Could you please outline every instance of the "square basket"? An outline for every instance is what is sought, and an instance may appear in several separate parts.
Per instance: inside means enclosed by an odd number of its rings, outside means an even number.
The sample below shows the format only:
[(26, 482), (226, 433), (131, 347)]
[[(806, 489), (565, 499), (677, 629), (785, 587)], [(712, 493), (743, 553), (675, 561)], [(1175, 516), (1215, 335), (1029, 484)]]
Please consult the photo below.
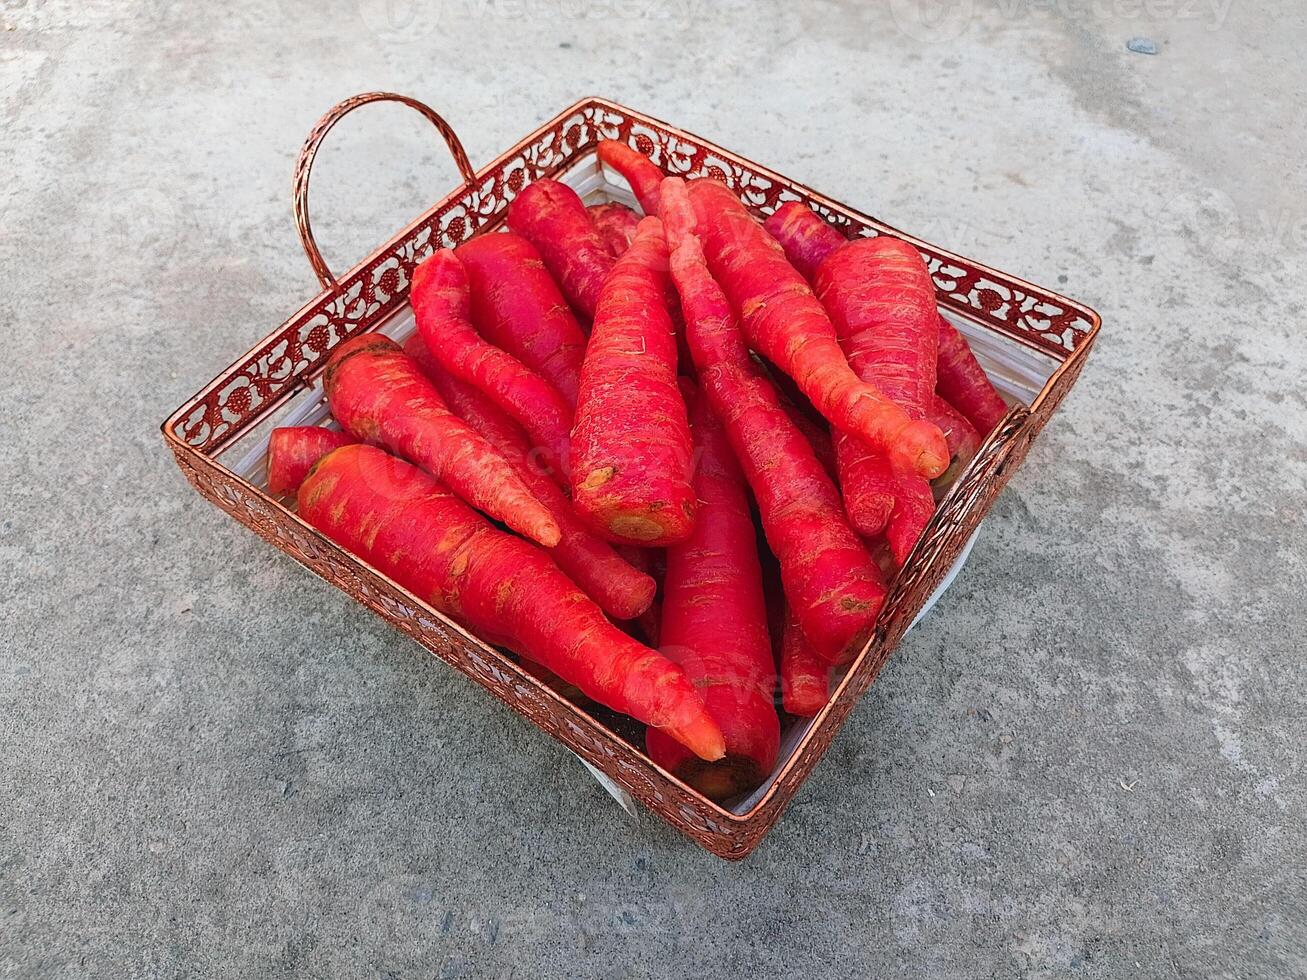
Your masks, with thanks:
[[(451, 128), (433, 111), (412, 99), (387, 93), (368, 93), (343, 102), (322, 118), (306, 142), (296, 173), (296, 218), (306, 251), (325, 289), (173, 413), (161, 430), (182, 471), (198, 491), (243, 524), (371, 609), (572, 750), (613, 787), (629, 793), (706, 849), (725, 858), (740, 859), (754, 848), (777, 820), (903, 635), (956, 570), (981, 520), (1077, 377), (1099, 330), (1099, 316), (1085, 305), (918, 240), (690, 133), (602, 98), (580, 100), (475, 173)], [(813, 719), (788, 723), (777, 768), (761, 788), (729, 808), (713, 803), (650, 761), (640, 739), (560, 697), (490, 646), (312, 528), (266, 490), (264, 463), (269, 432), (278, 424), (311, 424), (326, 418), (320, 375), (335, 346), (362, 331), (380, 331), (401, 339), (414, 329), (406, 292), (413, 267), (432, 252), (500, 227), (512, 199), (533, 180), (551, 178), (568, 182), (589, 202), (610, 199), (634, 202), (620, 177), (610, 180), (594, 153), (600, 139), (629, 141), (669, 174), (723, 179), (758, 214), (769, 214), (784, 201), (800, 199), (848, 236), (893, 235), (919, 248), (934, 279), (941, 312), (962, 331), (1012, 408), (952, 486), (890, 591), (873, 634), (838, 682), (827, 706)], [(307, 207), (308, 174), (316, 147), (334, 123), (359, 105), (384, 100), (403, 102), (425, 115), (446, 138), (464, 183), (337, 281), (333, 280), (313, 242)]]

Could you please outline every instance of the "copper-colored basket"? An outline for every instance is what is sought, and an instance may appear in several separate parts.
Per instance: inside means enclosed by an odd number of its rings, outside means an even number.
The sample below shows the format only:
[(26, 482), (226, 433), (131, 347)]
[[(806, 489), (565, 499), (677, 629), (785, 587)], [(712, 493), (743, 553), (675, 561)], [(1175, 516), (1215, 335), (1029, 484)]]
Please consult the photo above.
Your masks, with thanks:
[[(853, 706), (959, 557), (978, 525), (1081, 370), (1100, 325), (1098, 314), (1082, 304), (913, 238), (710, 142), (613, 102), (593, 97), (578, 102), (475, 173), (455, 133), (439, 115), (415, 100), (388, 93), (368, 93), (340, 103), (317, 123), (301, 153), (295, 179), (295, 213), (303, 244), (325, 290), (180, 407), (161, 427), (182, 471), (199, 492), (255, 532), (373, 610), (551, 735), (703, 847), (724, 858), (741, 859), (760, 842), (828, 747)], [(965, 332), (983, 359), (986, 348), (1025, 365), (1037, 381), (990, 436), (947, 495), (892, 588), (873, 634), (817, 718), (788, 734), (780, 767), (765, 786), (733, 810), (716, 805), (651, 762), (641, 748), (519, 669), (515, 663), (361, 560), (340, 548), (267, 493), (257, 467), (251, 466), (274, 423), (320, 402), (319, 376), (333, 347), (360, 332), (383, 329), (391, 333), (408, 314), (407, 289), (412, 268), (439, 247), (450, 247), (501, 225), (509, 202), (531, 181), (548, 177), (604, 185), (594, 148), (602, 138), (630, 141), (668, 173), (722, 178), (750, 207), (767, 214), (786, 200), (801, 199), (848, 235), (894, 235), (919, 247), (935, 280), (941, 311)], [(312, 238), (307, 205), (309, 169), (320, 141), (341, 117), (361, 105), (384, 99), (410, 105), (435, 124), (453, 153), (464, 183), (337, 281), (333, 279)]]

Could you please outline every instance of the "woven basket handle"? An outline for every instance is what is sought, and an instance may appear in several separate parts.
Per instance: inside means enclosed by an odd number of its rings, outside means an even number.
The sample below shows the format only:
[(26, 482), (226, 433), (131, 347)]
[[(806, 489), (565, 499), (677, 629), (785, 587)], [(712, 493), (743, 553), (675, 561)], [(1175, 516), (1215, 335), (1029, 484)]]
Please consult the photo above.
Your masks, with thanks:
[(323, 286), (339, 289), (339, 285), (325, 262), (311, 229), (308, 196), (312, 164), (323, 140), (331, 129), (350, 112), (368, 103), (385, 101), (398, 102), (417, 111), (433, 124), (443, 138), (466, 186), (474, 184), (475, 174), (461, 142), (449, 123), (427, 105), (411, 97), (389, 92), (369, 92), (357, 95), (338, 103), (319, 119), (310, 132), (300, 151), (295, 165), (293, 189), (293, 208), (296, 225), (304, 251), (317, 277)]

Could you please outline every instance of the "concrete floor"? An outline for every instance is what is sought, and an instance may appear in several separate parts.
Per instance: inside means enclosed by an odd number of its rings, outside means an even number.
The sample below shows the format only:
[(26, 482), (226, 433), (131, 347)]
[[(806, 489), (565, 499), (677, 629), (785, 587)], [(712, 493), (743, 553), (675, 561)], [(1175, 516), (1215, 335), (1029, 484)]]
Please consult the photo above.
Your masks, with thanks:
[[(0, 627), (0, 976), (29, 978), (848, 975), (875, 977), (1299, 977), (1307, 975), (1307, 792), (1304, 787), (1307, 416), (1303, 330), (1307, 237), (1301, 4), (1195, 0), (890, 0), (889, 4), (599, 0), (444, 0), (412, 14), (406, 0), (83, 3), (79, 0), (19, 0), (1, 7), (0, 312), (9, 349), (0, 362)], [(1085, 376), (998, 504), (959, 583), (903, 645), (776, 830), (747, 863), (729, 866), (696, 850), (654, 818), (628, 819), (558, 746), (191, 492), (164, 450), (156, 426), (176, 405), (316, 291), (289, 218), (290, 162), (309, 125), (336, 99), (375, 87), (414, 93), (446, 112), (478, 164), (581, 94), (604, 93), (705, 134), (907, 229), (1095, 304), (1107, 324)], [(314, 214), (329, 257), (345, 266), (451, 186), (453, 169), (420, 121), (384, 106), (338, 128), (316, 175)], [(1156, 57), (1125, 50), (1134, 35), (1158, 42)]]

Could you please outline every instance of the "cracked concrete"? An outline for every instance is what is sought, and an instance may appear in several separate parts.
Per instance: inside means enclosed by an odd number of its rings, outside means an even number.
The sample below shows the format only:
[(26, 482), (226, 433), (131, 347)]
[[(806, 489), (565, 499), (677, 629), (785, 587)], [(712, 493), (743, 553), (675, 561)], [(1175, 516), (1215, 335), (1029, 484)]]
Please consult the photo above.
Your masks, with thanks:
[[(1307, 407), (1303, 329), (1307, 235), (1301, 5), (1150, 0), (892, 0), (887, 4), (448, 0), (416, 9), (386, 1), (85, 4), (18, 0), (0, 12), (4, 180), (0, 185), (0, 306), (9, 352), (0, 363), (0, 628), (0, 975), (18, 977), (350, 977), (774, 975), (1287, 978), (1307, 974), (1307, 863), (1302, 650), (1307, 631)], [(479, 164), (582, 93), (605, 93), (707, 135), (900, 226), (1092, 303), (1107, 325), (1082, 380), (997, 505), (958, 583), (905, 642), (772, 835), (745, 864), (726, 865), (697, 851), (651, 816), (630, 821), (560, 748), (188, 490), (155, 431), (164, 415), (315, 291), (289, 216), (290, 161), (308, 127), (332, 101), (374, 87), (411, 92), (447, 114)], [(454, 171), (421, 121), (381, 106), (334, 131), (315, 180), (315, 227), (337, 265), (365, 252), (447, 187)], [(1159, 42), (1157, 57), (1125, 50), (1136, 35)]]

